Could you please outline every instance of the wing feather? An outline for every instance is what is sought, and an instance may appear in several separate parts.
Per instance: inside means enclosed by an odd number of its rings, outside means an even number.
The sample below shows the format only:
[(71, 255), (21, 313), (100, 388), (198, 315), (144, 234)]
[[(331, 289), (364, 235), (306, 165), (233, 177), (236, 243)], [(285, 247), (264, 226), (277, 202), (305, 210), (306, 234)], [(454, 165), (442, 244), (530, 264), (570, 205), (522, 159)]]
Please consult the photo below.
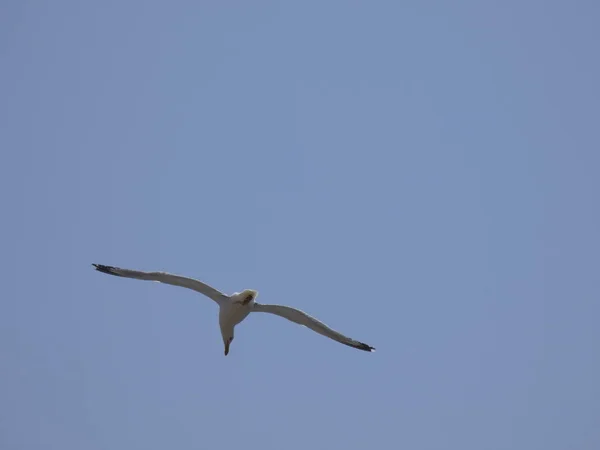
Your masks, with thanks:
[(306, 313), (300, 310), (287, 306), (262, 304), (254, 303), (253, 312), (264, 312), (280, 316), (298, 324), (305, 326), (320, 334), (330, 338), (336, 341), (351, 347), (370, 352), (375, 350), (375, 348), (363, 343), (350, 338), (332, 329), (322, 322)]
[(93, 264), (96, 270), (111, 275), (141, 280), (154, 281), (186, 288), (196, 291), (210, 298), (218, 303), (227, 298), (228, 296), (214, 288), (198, 280), (190, 278), (162, 272), (146, 272), (126, 269), (98, 264)]

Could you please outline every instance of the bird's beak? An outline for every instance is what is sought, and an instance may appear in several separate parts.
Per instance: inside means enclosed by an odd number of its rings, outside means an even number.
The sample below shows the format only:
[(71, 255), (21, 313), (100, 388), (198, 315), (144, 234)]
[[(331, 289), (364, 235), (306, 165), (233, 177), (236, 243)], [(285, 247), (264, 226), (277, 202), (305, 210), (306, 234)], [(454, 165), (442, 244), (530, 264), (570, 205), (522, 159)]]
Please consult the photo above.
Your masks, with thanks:
[(225, 344), (225, 348), (224, 355), (227, 356), (229, 352), (230, 342), (231, 341), (226, 341)]

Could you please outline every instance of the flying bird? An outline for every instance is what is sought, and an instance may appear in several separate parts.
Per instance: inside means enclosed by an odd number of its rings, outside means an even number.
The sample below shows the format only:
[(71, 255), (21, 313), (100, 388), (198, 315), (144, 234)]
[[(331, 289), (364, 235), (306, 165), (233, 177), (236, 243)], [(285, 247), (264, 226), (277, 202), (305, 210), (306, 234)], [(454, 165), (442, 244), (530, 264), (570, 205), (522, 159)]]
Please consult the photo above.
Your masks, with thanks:
[(158, 282), (188, 288), (203, 294), (216, 302), (219, 307), (219, 323), (224, 345), (224, 355), (228, 355), (231, 343), (234, 338), (234, 327), (241, 322), (252, 312), (260, 312), (274, 314), (309, 328), (318, 333), (343, 344), (357, 349), (370, 352), (376, 348), (352, 339), (334, 330), (315, 318), (300, 310), (288, 306), (265, 304), (260, 304), (255, 301), (258, 295), (256, 290), (248, 289), (233, 294), (227, 295), (208, 285), (198, 280), (162, 272), (145, 272), (92, 263), (96, 270), (106, 274), (123, 277)]

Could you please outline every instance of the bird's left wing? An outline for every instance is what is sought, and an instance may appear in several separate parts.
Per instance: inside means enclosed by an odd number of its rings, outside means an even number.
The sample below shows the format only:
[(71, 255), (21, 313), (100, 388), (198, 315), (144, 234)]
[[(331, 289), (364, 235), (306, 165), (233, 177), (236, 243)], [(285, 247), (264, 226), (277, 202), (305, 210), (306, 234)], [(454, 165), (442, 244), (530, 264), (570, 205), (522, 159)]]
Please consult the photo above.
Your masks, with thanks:
[(254, 303), (253, 312), (263, 312), (278, 315), (298, 324), (305, 326), (316, 332), (348, 346), (370, 352), (375, 350), (375, 348), (361, 342), (352, 339), (332, 329), (317, 319), (300, 310), (286, 306), (278, 305), (269, 305)]
[(186, 288), (191, 289), (203, 294), (218, 303), (228, 298), (228, 296), (214, 288), (198, 280), (186, 277), (171, 274), (163, 272), (146, 272), (126, 269), (98, 264), (92, 264), (99, 272), (117, 276), (143, 280), (154, 281)]

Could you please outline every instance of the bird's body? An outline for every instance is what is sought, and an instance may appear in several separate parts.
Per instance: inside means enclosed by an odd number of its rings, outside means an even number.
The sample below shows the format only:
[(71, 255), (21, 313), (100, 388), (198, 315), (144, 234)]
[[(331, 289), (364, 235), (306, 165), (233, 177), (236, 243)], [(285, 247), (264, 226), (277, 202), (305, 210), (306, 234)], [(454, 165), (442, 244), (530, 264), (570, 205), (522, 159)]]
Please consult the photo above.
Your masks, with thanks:
[(259, 294), (255, 291), (246, 290), (241, 293), (236, 293), (231, 296), (229, 301), (225, 301), (220, 304), (219, 315), (219, 323), (222, 335), (225, 345), (225, 355), (229, 354), (229, 346), (234, 337), (234, 327), (240, 323), (251, 313), (255, 303), (254, 299)]
[(215, 301), (219, 307), (219, 323), (225, 348), (225, 355), (229, 354), (229, 347), (234, 338), (235, 326), (242, 322), (252, 312), (263, 312), (278, 315), (291, 321), (310, 328), (314, 331), (348, 346), (366, 351), (375, 351), (373, 347), (358, 341), (349, 338), (333, 330), (323, 323), (300, 310), (286, 306), (276, 305), (267, 305), (256, 303), (257, 291), (249, 289), (230, 295), (225, 294), (198, 280), (161, 272), (144, 272), (97, 264), (93, 264), (97, 271), (116, 276), (159, 282), (188, 288), (201, 293)]

